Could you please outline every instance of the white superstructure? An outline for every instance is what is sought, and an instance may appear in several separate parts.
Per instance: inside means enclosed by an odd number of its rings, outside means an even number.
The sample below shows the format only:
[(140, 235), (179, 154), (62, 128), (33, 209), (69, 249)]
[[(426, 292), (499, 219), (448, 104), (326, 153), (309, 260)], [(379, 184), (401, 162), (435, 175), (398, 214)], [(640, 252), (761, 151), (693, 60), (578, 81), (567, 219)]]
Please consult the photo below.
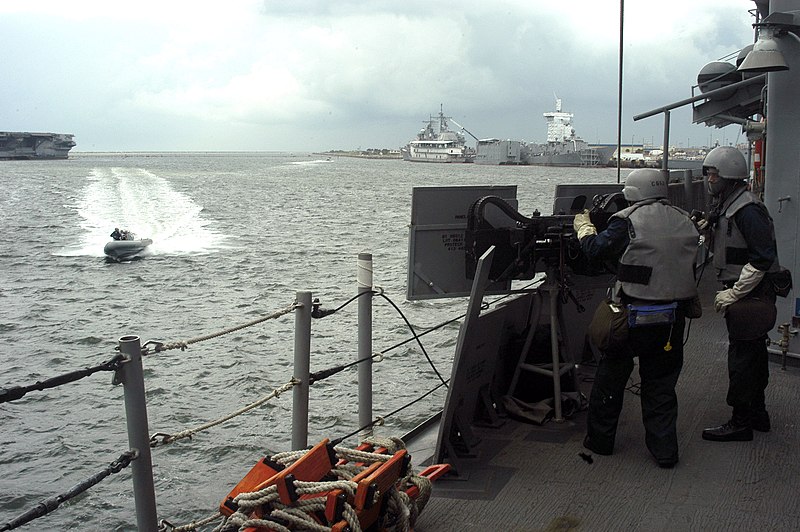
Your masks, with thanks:
[(574, 140), (576, 137), (574, 128), (572, 126), (572, 120), (574, 116), (572, 113), (562, 112), (561, 99), (557, 97), (556, 102), (556, 111), (543, 113), (543, 115), (547, 121), (547, 142), (558, 143), (570, 141)]
[(438, 117), (431, 116), (426, 125), (408, 145), (401, 149), (404, 160), (416, 162), (451, 163), (459, 163), (472, 162), (474, 154), (472, 150), (466, 146), (465, 137), (459, 132), (450, 130), (447, 121), (449, 117), (445, 117), (441, 108)]

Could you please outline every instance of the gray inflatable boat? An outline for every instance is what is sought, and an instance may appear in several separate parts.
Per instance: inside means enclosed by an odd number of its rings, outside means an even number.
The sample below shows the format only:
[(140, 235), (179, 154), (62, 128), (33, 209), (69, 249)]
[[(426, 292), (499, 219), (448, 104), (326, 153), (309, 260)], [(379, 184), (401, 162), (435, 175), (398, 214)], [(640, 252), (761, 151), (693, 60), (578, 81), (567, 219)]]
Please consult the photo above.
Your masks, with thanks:
[(107, 243), (104, 248), (104, 252), (106, 256), (114, 260), (119, 261), (130, 259), (136, 256), (146, 249), (152, 243), (152, 239), (138, 239), (131, 233), (127, 233), (131, 238), (120, 240), (113, 240)]

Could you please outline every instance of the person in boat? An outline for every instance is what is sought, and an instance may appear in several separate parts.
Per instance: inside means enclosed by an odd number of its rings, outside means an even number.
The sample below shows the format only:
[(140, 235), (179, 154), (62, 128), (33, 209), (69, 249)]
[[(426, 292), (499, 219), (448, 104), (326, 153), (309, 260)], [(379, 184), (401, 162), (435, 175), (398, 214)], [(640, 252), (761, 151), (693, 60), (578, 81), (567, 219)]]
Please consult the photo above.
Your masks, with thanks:
[(773, 221), (766, 207), (758, 197), (749, 190), (746, 180), (749, 176), (749, 168), (743, 154), (736, 147), (722, 146), (710, 150), (703, 163), (703, 173), (708, 179), (709, 190), (715, 201), (710, 218), (714, 267), (723, 289), (715, 294), (714, 309), (725, 317), (729, 337), (728, 358), (728, 374), (729, 384), (726, 401), (732, 409), (732, 416), (729, 421), (719, 426), (703, 429), (702, 439), (714, 441), (749, 441), (753, 439), (753, 430), (768, 432), (772, 426), (765, 404), (765, 392), (769, 378), (767, 343), (767, 334), (775, 324), (777, 315), (776, 294), (770, 276), (780, 271)]
[(593, 260), (619, 260), (617, 280), (613, 289), (612, 299), (634, 314), (639, 307), (659, 308), (660, 319), (650, 324), (631, 323), (626, 342), (601, 352), (590, 396), (587, 420), (587, 433), (583, 446), (600, 455), (612, 455), (626, 387), (634, 365), (634, 358), (638, 357), (641, 382), (641, 404), (646, 446), (660, 467), (671, 468), (678, 462), (679, 454), (676, 428), (678, 404), (675, 388), (683, 363), (683, 336), (686, 316), (697, 296), (694, 272), (699, 233), (687, 212), (669, 204), (666, 174), (657, 169), (635, 169), (628, 175), (622, 194), (630, 206), (612, 215), (606, 229), (598, 234), (587, 210), (575, 216), (574, 226), (583, 253)]
[(120, 228), (115, 228), (113, 232), (112, 232), (110, 236), (115, 240), (121, 240), (123, 239), (122, 234), (119, 229)]

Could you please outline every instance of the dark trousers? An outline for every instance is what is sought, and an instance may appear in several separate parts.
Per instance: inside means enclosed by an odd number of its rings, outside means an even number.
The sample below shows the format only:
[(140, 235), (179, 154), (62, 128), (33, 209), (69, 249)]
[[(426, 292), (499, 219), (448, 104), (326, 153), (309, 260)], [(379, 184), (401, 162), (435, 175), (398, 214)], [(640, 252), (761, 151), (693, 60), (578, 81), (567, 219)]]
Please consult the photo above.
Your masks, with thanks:
[[(672, 327), (665, 325), (638, 327), (630, 330), (628, 345), (622, 350), (605, 353), (599, 362), (590, 396), (587, 422), (588, 436), (596, 450), (610, 453), (613, 449), (626, 386), (634, 365), (633, 357), (639, 357), (640, 393), (643, 424), (646, 432), (645, 441), (647, 447), (656, 460), (673, 461), (678, 459), (678, 448), (676, 428), (678, 405), (675, 388), (683, 363), (683, 335), (685, 320), (680, 314)], [(668, 337), (672, 348), (668, 351), (664, 350)]]
[(739, 425), (750, 425), (753, 413), (765, 410), (765, 390), (769, 381), (768, 354), (765, 336), (754, 340), (739, 340), (729, 339), (728, 360), (729, 387), (726, 400), (728, 405), (733, 406), (733, 421)]
[(733, 408), (733, 422), (737, 425), (750, 426), (753, 414), (765, 410), (765, 392), (769, 378), (769, 361), (767, 347), (767, 332), (774, 327), (777, 313), (775, 302), (776, 298), (772, 284), (765, 279), (748, 295), (728, 308), (725, 316), (729, 339), (728, 362), (729, 387), (726, 399), (727, 404)]

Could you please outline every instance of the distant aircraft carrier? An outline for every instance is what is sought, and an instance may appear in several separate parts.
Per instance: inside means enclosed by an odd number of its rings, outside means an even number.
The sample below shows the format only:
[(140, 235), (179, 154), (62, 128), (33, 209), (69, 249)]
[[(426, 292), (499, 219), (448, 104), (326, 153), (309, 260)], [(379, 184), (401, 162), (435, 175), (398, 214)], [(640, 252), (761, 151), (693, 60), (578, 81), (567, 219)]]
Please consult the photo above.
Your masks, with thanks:
[(69, 152), (76, 144), (72, 134), (13, 132), (0, 131), (0, 160), (54, 159), (67, 159)]

